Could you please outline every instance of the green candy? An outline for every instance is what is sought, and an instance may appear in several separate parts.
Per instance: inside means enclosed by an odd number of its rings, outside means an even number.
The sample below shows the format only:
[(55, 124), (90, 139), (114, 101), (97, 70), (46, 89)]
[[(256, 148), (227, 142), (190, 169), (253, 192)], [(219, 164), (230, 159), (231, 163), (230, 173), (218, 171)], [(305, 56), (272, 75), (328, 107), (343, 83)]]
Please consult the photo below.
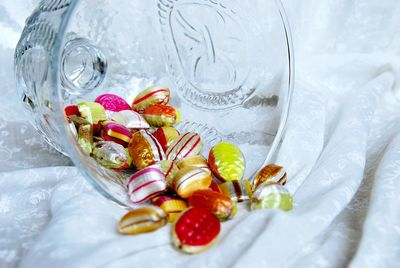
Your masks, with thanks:
[(269, 209), (276, 208), (280, 209), (284, 211), (289, 211), (293, 209), (293, 199), (289, 192), (281, 185), (273, 183), (269, 183), (265, 184), (262, 184), (254, 194), (251, 203), (251, 210), (260, 209)]

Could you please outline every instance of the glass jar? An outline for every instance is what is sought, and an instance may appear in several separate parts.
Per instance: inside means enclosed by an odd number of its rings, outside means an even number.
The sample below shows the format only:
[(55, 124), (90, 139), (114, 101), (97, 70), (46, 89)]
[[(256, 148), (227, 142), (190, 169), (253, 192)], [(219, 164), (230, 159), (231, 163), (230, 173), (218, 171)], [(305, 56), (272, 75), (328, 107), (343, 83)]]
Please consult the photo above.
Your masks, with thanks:
[(128, 174), (107, 169), (101, 166), (81, 150), (64, 116), (64, 109), (67, 105), (93, 100), (102, 93), (113, 93), (125, 98), (130, 104), (138, 92), (152, 85), (163, 85), (171, 89), (171, 105), (180, 108), (182, 120), (177, 130), (198, 132), (206, 146), (202, 151), (205, 156), (213, 145), (223, 140), (233, 143), (241, 149), (246, 159), (245, 177), (251, 179), (253, 174), (265, 164), (272, 161), (283, 134), (293, 92), (293, 54), (289, 26), (282, 6), (279, 0), (90, 0), (42, 0), (38, 7), (28, 19), (15, 52), (15, 68), (18, 90), (33, 124), (50, 145), (69, 156), (90, 182), (106, 197), (124, 206), (133, 206), (126, 194), (126, 181)]

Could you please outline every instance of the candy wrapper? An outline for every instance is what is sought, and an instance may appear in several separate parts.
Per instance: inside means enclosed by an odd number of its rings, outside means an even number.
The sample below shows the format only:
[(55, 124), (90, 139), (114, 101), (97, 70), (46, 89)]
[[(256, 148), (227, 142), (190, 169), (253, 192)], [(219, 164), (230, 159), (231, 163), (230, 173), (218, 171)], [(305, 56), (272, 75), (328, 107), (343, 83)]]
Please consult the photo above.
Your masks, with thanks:
[(165, 156), (162, 147), (151, 133), (145, 130), (140, 130), (132, 135), (132, 138), (128, 146), (128, 149), (134, 163), (137, 168), (141, 169), (153, 164), (158, 161), (165, 160)]
[(231, 199), (236, 202), (242, 202), (250, 200), (252, 196), (252, 192), (250, 182), (247, 180), (236, 181), (238, 180), (234, 181), (226, 182), (224, 183), (219, 185), (219, 187), (222, 193), (226, 195), (230, 196)]
[(144, 111), (147, 107), (158, 104), (165, 105), (167, 105), (170, 99), (170, 91), (168, 88), (159, 86), (152, 86), (141, 92), (137, 95), (132, 104), (132, 109), (136, 111)]
[(111, 141), (101, 141), (95, 143), (92, 154), (93, 158), (100, 164), (106, 168), (120, 170), (125, 169), (130, 167), (132, 161), (130, 156), (126, 148), (119, 144), (115, 143)]
[(208, 162), (211, 170), (216, 177), (222, 182), (229, 181), (238, 180), (242, 179), (244, 173), (245, 163), (243, 155), (239, 148), (234, 145), (230, 143), (225, 142), (221, 142), (212, 148), (209, 154)]
[(178, 109), (170, 106), (160, 105), (152, 105), (144, 110), (143, 112), (143, 116), (150, 125), (154, 127), (171, 126), (172, 126), (179, 123), (180, 121), (180, 113)]
[(193, 254), (202, 252), (212, 246), (216, 240), (221, 230), (221, 224), (217, 217), (208, 210), (204, 208), (189, 208), (181, 214), (172, 227), (172, 242), (175, 247), (183, 252)]
[(166, 185), (164, 173), (156, 166), (150, 166), (135, 173), (128, 181), (128, 193), (130, 198), (133, 203), (138, 204), (146, 201), (162, 193), (166, 190)]
[(164, 226), (167, 222), (167, 215), (161, 208), (154, 206), (148, 206), (146, 207), (140, 208), (129, 212), (123, 216), (118, 225), (118, 230), (120, 233), (133, 235), (138, 234), (154, 231)]
[(162, 147), (164, 151), (166, 151), (170, 145), (180, 134), (175, 128), (166, 126), (167, 127), (161, 127), (156, 130), (153, 134), (154, 137), (158, 140)]
[(198, 155), (201, 151), (203, 147), (203, 143), (201, 141), (200, 136), (196, 133), (187, 132), (182, 135), (178, 136), (171, 144), (168, 148), (166, 152), (166, 156), (168, 160), (172, 160), (174, 161), (187, 157), (195, 155)]
[(274, 182), (283, 185), (286, 183), (287, 178), (287, 174), (283, 167), (273, 164), (269, 164), (260, 170), (256, 175), (254, 179), (252, 188), (253, 192), (255, 191), (257, 187), (265, 182)]
[(288, 190), (281, 185), (277, 183), (271, 183), (267, 182), (259, 186), (256, 191), (255, 191), (251, 200), (251, 210), (260, 209), (266, 209), (277, 208), (286, 211), (292, 210), (293, 206), (293, 199)]
[(146, 129), (150, 128), (150, 126), (144, 118), (138, 113), (131, 110), (122, 110), (124, 111), (117, 112), (112, 114), (111, 119), (112, 120), (124, 126), (129, 129), (135, 129), (133, 130), (140, 129)]

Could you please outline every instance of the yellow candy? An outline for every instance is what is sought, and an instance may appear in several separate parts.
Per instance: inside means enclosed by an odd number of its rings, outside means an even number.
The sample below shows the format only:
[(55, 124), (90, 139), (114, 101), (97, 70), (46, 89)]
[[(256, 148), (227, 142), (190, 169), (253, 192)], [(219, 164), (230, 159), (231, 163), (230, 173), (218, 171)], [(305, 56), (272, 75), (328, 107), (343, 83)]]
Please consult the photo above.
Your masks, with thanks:
[(209, 154), (208, 162), (211, 170), (218, 179), (223, 182), (237, 180), (241, 180), (243, 176), (245, 165), (244, 158), (242, 153), (239, 148), (232, 144), (227, 142), (221, 142), (212, 148)]

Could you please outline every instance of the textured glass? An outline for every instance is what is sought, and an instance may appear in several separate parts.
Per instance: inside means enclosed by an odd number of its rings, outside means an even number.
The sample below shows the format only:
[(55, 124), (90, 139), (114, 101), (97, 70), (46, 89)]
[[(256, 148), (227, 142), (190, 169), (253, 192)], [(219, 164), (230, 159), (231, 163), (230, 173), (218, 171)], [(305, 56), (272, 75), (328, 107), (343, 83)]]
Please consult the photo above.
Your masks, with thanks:
[(104, 92), (117, 94), (131, 102), (137, 93), (151, 85), (161, 85), (169, 87), (172, 93), (171, 104), (181, 110), (183, 122), (176, 127), (181, 131), (191, 131), (198, 132), (205, 144), (204, 154), (219, 141), (225, 140), (235, 144), (242, 150), (246, 161), (245, 177), (249, 178), (266, 162), (271, 160), (282, 136), (292, 93), (291, 87), (293, 68), (289, 31), (280, 2), (271, 0), (116, 0), (112, 1), (98, 0), (75, 1), (69, 0), (41, 1), (38, 8), (29, 18), (15, 53), (16, 71), (21, 98), (35, 119), (35, 126), (54, 147), (70, 156), (75, 163), (102, 193), (122, 204), (129, 205), (126, 192), (126, 177), (131, 174), (119, 173), (102, 168), (92, 159), (82, 153), (65, 123), (61, 112), (62, 107), (82, 101), (91, 101)]

